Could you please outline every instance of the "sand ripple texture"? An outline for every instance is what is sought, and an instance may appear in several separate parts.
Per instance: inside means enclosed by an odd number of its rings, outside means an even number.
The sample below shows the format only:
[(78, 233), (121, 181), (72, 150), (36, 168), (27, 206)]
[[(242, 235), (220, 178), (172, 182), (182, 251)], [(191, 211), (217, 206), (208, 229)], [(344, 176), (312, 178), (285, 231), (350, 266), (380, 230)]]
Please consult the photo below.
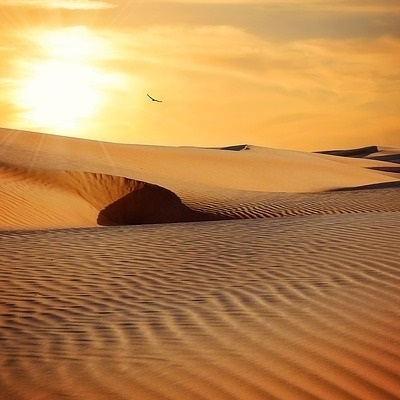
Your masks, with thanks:
[(400, 212), (385, 212), (268, 219), (255, 219), (139, 226), (12, 232), (0, 232), (0, 400), (49, 400), (196, 399), (280, 399), (284, 400), (337, 399), (400, 399)]

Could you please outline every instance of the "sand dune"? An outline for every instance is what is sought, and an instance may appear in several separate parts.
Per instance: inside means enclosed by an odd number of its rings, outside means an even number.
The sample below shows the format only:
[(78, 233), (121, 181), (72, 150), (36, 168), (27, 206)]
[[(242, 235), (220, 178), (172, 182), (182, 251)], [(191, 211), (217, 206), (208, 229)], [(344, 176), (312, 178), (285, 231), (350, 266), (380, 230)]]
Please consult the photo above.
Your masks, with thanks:
[[(270, 205), (275, 193), (280, 193), (283, 201), (292, 204), (278, 215), (303, 215), (302, 207), (296, 206), (297, 200), (288, 193), (308, 193), (307, 202), (319, 203), (321, 196), (312, 197), (312, 193), (332, 191), (336, 189), (360, 187), (368, 188), (377, 185), (396, 185), (399, 180), (396, 164), (366, 158), (362, 160), (345, 157), (263, 148), (246, 145), (225, 147), (235, 151), (195, 148), (176, 148), (114, 144), (3, 129), (0, 159), (0, 196), (1, 204), (0, 227), (4, 229), (78, 227), (118, 224), (196, 221), (236, 217), (271, 216)], [(252, 209), (253, 202), (257, 202), (257, 212), (242, 213), (244, 208)], [(394, 193), (385, 194), (384, 203), (390, 202)], [(341, 196), (333, 195), (331, 203), (340, 200)], [(232, 198), (238, 199), (234, 210)], [(399, 208), (393, 205), (390, 210), (395, 212)], [(335, 207), (338, 212), (346, 206)], [(379, 204), (371, 207), (381, 208)], [(249, 203), (243, 204), (244, 199)]]
[(307, 153), (257, 147), (248, 144), (228, 146), (219, 149), (123, 145), (0, 129), (0, 400), (92, 400), (152, 399), (295, 400), (302, 399), (375, 400), (400, 398), (400, 198), (399, 149), (374, 147)]
[(322, 151), (318, 153), (322, 154), (326, 154), (344, 157), (349, 157), (356, 158), (369, 156), (369, 155), (378, 153), (380, 149), (376, 146), (368, 146), (366, 147), (358, 148), (354, 149), (334, 150)]

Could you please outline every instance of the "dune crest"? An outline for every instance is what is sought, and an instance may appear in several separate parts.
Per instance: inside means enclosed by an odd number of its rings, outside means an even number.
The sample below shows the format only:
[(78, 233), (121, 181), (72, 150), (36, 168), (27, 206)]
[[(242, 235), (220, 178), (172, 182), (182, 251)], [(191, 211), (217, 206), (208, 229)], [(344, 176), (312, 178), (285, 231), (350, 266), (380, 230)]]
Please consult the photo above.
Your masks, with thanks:
[(101, 225), (127, 225), (149, 223), (163, 223), (197, 221), (214, 220), (219, 218), (199, 211), (195, 211), (184, 205), (177, 195), (167, 189), (152, 184), (123, 177), (74, 171), (62, 172), (62, 184), (77, 192), (85, 200), (99, 211), (97, 222)]
[(354, 157), (356, 158), (368, 156), (375, 153), (379, 152), (379, 150), (378, 146), (369, 146), (365, 147), (353, 149), (337, 150), (335, 150), (321, 151), (316, 153), (323, 154), (325, 154), (343, 157)]
[[(0, 191), (0, 197), (2, 201), (3, 218), (0, 218), (0, 227), (11, 229), (13, 224), (18, 228), (69, 227), (71, 222), (77, 224), (71, 226), (122, 225), (153, 223), (163, 223), (214, 220), (221, 219), (216, 215), (208, 214), (204, 212), (192, 210), (182, 202), (176, 194), (164, 188), (151, 184), (122, 177), (81, 171), (50, 171), (19, 168), (2, 164), (0, 168), (0, 182), (6, 190)], [(91, 211), (77, 223), (73, 216), (80, 213), (82, 207)], [(55, 200), (64, 198), (72, 212), (65, 212), (65, 205)], [(18, 214), (16, 209), (25, 204), (26, 212)], [(60, 214), (64, 208), (65, 215)], [(54, 217), (53, 224), (49, 221)], [(31, 219), (33, 212), (36, 216)], [(11, 212), (12, 207), (15, 211)]]
[[(347, 157), (264, 148), (249, 145), (227, 146), (220, 150), (212, 149), (124, 145), (4, 129), (0, 129), (2, 149), (0, 155), (0, 198), (1, 202), (0, 229), (25, 229), (67, 227), (80, 227), (113, 224), (131, 224), (177, 222), (241, 218), (265, 217), (276, 214), (273, 198), (279, 195), (280, 201), (290, 205), (280, 210), (279, 215), (300, 215), (311, 212), (295, 205), (290, 196), (300, 193), (312, 203), (319, 201), (312, 194), (331, 190), (379, 185), (395, 185), (399, 180), (397, 167), (391, 162), (372, 159), (374, 147), (342, 153)], [(332, 211), (341, 212), (345, 207), (339, 207)], [(326, 209), (322, 208), (322, 212), (332, 212)], [(355, 155), (359, 158), (351, 158), (347, 156)], [(359, 156), (367, 154), (368, 158)]]

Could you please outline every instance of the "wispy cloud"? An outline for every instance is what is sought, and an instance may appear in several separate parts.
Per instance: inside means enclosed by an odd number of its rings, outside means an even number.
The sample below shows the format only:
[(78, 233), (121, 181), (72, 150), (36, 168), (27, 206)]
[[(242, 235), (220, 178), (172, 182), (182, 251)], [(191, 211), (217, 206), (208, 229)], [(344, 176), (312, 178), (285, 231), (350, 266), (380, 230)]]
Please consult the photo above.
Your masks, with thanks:
[[(329, 0), (325, 1), (315, 0), (283, 0), (279, 1), (273, 0), (262, 0), (259, 2), (255, 2), (258, 4), (277, 8), (288, 9), (305, 9), (311, 11), (322, 12), (338, 12), (347, 13), (376, 14), (392, 12), (400, 13), (400, 3), (395, 0), (355, 0), (351, 1), (341, 0)], [(251, 5), (251, 2), (246, 3)]]
[[(21, 5), (41, 8), (39, 13), (28, 13), (30, 24), (45, 15), (54, 16), (50, 8), (87, 9), (111, 8), (106, 12), (96, 13), (96, 19), (91, 15), (87, 26), (87, 13), (56, 12), (71, 23), (65, 31), (70, 37), (75, 30), (92, 29), (98, 39), (110, 45), (86, 61), (106, 73), (119, 75), (124, 84), (106, 91), (109, 106), (83, 130), (87, 137), (91, 131), (94, 138), (131, 142), (206, 145), (247, 141), (252, 143), (277, 147), (319, 149), (338, 147), (355, 147), (373, 143), (382, 144), (399, 143), (400, 75), (397, 67), (400, 63), (400, 17), (398, 0), (308, 0), (195, 1), (129, 0), (90, 1), (44, 0), (0, 0), (0, 5)], [(41, 45), (34, 47), (31, 42), (32, 33), (24, 27), (15, 38), (16, 22), (22, 13), (18, 9), (8, 14), (12, 30), (3, 25), (0, 31), (3, 45), (0, 69), (1, 85), (9, 90), (0, 93), (0, 124), (9, 121), (15, 110), (9, 108), (9, 94), (19, 76), (18, 59), (34, 63), (50, 45), (44, 40), (40, 40)], [(147, 91), (164, 99), (163, 107), (148, 107)], [(67, 43), (55, 46), (57, 52), (71, 53)], [(54, 41), (59, 36), (50, 31)]]
[[(184, 132), (207, 132), (208, 138), (215, 137), (221, 142), (248, 140), (255, 143), (280, 147), (319, 149), (340, 146), (356, 146), (376, 142), (382, 145), (381, 135), (385, 132), (392, 132), (400, 122), (397, 110), (400, 105), (398, 93), (400, 77), (397, 67), (400, 62), (400, 40), (389, 37), (373, 39), (359, 38), (342, 40), (325, 38), (294, 41), (283, 43), (266, 40), (231, 26), (212, 26), (194, 27), (182, 26), (162, 26), (133, 31), (112, 39), (116, 47), (115, 55), (120, 57), (116, 62), (124, 73), (135, 76), (168, 99), (168, 115), (171, 121), (179, 121)], [(153, 126), (157, 123), (153, 116), (140, 115), (140, 119)], [(174, 135), (178, 136), (180, 128), (174, 125)], [(120, 115), (118, 120), (128, 120), (128, 115)], [(122, 110), (125, 103), (123, 99), (117, 110)], [(240, 136), (239, 132), (246, 132), (246, 137)], [(131, 86), (130, 92), (135, 93), (135, 87)], [(182, 134), (181, 142), (188, 139)]]
[[(181, 24), (197, 26), (206, 26), (229, 25), (270, 40), (290, 41), (323, 38), (347, 39), (354, 38), (375, 38), (385, 36), (391, 36), (400, 37), (400, 2), (392, 0), (355, 0), (350, 2), (339, 0), (289, 0), (262, 0), (240, 1), (230, 0), (226, 2), (222, 0), (195, 2), (188, 0), (183, 1), (163, 0), (149, 0), (138, 2), (129, 2), (120, 0), (117, 4), (121, 6), (115, 9), (112, 20), (120, 27), (125, 26), (136, 27), (160, 25), (174, 25)], [(111, 19), (109, 15), (103, 18)]]
[[(200, 4), (228, 5), (268, 6), (275, 8), (300, 8), (314, 10), (331, 10), (349, 12), (377, 12), (400, 11), (400, 3), (396, 0), (353, 0), (351, 1), (341, 0), (267, 0), (202, 0)], [(148, 0), (148, 2), (157, 3), (172, 3), (199, 4), (199, 0)]]
[(107, 1), (93, 0), (0, 0), (0, 6), (11, 6), (16, 7), (21, 6), (37, 8), (55, 9), (59, 8), (60, 9), (82, 10), (114, 8), (116, 5), (112, 3)]

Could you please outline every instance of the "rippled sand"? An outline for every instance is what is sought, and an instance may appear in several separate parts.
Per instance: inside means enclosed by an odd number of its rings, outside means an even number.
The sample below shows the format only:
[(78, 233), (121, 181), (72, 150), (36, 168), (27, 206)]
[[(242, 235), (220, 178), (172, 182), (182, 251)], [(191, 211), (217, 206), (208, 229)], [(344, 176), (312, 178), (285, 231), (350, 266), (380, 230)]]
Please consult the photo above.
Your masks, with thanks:
[[(304, 162), (329, 169), (330, 189), (319, 170), (315, 175), (306, 168), (300, 191), (281, 191), (295, 179), (275, 172), (274, 181), (263, 182), (262, 164), (282, 166), (288, 154), (244, 146), (234, 146), (234, 150), (205, 150), (205, 165), (201, 166), (201, 155), (190, 182), (190, 168), (180, 173), (181, 166), (197, 155), (197, 149), (152, 149), (122, 146), (113, 153), (113, 145), (83, 142), (86, 158), (79, 154), (79, 142), (31, 134), (8, 132), (0, 158), (0, 400), (21, 400), (224, 399), (229, 400), (400, 399), (400, 189), (398, 185), (398, 153), (393, 149), (366, 148), (337, 154), (294, 155), (296, 168)], [(184, 152), (174, 165), (176, 174), (171, 178), (169, 170), (160, 168), (165, 150), (168, 163), (175, 159), (169, 153)], [(99, 161), (89, 152), (102, 146), (109, 152), (109, 162)], [(224, 180), (239, 158), (243, 167), (238, 176)], [(129, 168), (130, 151), (139, 156)], [(245, 169), (247, 158), (253, 159), (254, 169)], [(211, 164), (217, 174), (204, 175)], [(35, 157), (27, 150), (30, 144), (37, 150)], [(66, 146), (73, 144), (76, 148), (65, 153)], [(255, 181), (245, 186), (252, 175)]]
[(1, 254), (1, 367), (0, 394), (2, 399), (269, 399), (394, 399), (400, 397), (400, 261), (398, 256), (400, 212), (248, 220), (46, 231), (11, 232), (0, 234), (1, 249), (14, 249)]

